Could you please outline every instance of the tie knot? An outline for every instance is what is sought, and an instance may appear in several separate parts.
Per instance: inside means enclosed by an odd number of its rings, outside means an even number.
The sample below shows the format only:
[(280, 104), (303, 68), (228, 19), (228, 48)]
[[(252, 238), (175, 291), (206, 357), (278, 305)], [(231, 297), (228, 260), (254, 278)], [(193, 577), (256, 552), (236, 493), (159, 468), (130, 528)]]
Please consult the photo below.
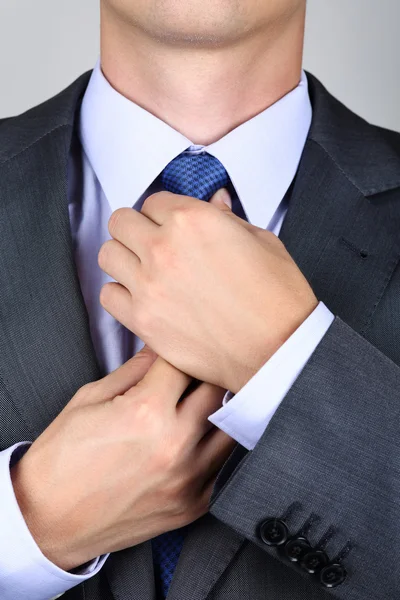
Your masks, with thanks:
[(207, 202), (219, 188), (227, 186), (230, 177), (220, 161), (213, 156), (205, 152), (196, 154), (192, 154), (183, 152), (171, 161), (164, 169), (161, 174), (161, 180), (165, 190), (178, 194), (194, 197)]

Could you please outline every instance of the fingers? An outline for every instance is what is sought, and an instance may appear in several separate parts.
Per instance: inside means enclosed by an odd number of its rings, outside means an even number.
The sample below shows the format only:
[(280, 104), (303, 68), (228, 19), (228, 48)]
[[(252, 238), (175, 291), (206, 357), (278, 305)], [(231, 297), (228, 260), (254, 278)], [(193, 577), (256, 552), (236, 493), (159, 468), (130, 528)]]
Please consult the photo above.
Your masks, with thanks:
[(177, 403), (189, 384), (192, 378), (179, 370), (169, 363), (160, 357), (158, 357), (146, 374), (140, 383), (140, 390), (150, 394), (154, 397), (158, 397), (163, 404), (169, 404), (175, 410)]
[(218, 190), (212, 197), (210, 200), (210, 204), (217, 206), (220, 210), (227, 211), (231, 211), (232, 207), (232, 201), (229, 193), (227, 188), (223, 187)]
[(131, 208), (121, 208), (113, 212), (109, 220), (108, 226), (110, 235), (137, 255), (142, 260), (147, 254), (148, 248), (152, 246), (153, 240), (158, 230), (158, 226), (149, 219), (143, 214)]
[(250, 232), (254, 234), (258, 228), (254, 226), (247, 221), (239, 217), (233, 213), (231, 209), (232, 203), (230, 198), (229, 193), (225, 188), (220, 188), (212, 197), (209, 202), (209, 204), (217, 208), (222, 212), (228, 215), (231, 219), (235, 221), (243, 227)]
[(101, 269), (111, 277), (129, 289), (133, 287), (140, 265), (140, 261), (139, 257), (117, 240), (112, 239), (105, 242), (102, 246), (98, 254), (98, 263)]
[(198, 446), (199, 450), (198, 465), (199, 471), (206, 478), (207, 476), (212, 477), (218, 473), (236, 446), (237, 442), (220, 429), (214, 428), (205, 436)]
[(183, 430), (187, 431), (193, 444), (197, 444), (199, 440), (203, 438), (206, 433), (211, 430), (214, 426), (208, 419), (209, 416), (221, 407), (223, 398), (226, 392), (223, 388), (207, 383), (202, 383), (199, 387), (189, 394), (177, 407), (177, 417), (181, 420)]
[(144, 202), (141, 211), (141, 213), (158, 225), (162, 225), (172, 213), (182, 207), (186, 208), (191, 205), (198, 204), (201, 200), (188, 196), (180, 195), (165, 191), (161, 191), (151, 195)]
[(137, 353), (120, 367), (105, 377), (102, 381), (103, 384), (102, 389), (104, 390), (106, 398), (111, 398), (124, 393), (134, 385), (141, 381), (158, 357), (156, 353), (147, 346), (144, 346), (142, 350)]
[(132, 303), (133, 301), (131, 293), (121, 284), (113, 282), (108, 282), (102, 288), (100, 294), (100, 303), (105, 310), (124, 326), (131, 330), (132, 324), (132, 314), (133, 310)]
[(71, 408), (77, 404), (82, 405), (86, 405), (98, 403), (114, 398), (125, 393), (140, 382), (157, 358), (157, 354), (151, 350), (147, 345), (143, 349), (121, 366), (103, 378), (97, 381), (89, 383), (81, 388), (69, 404)]

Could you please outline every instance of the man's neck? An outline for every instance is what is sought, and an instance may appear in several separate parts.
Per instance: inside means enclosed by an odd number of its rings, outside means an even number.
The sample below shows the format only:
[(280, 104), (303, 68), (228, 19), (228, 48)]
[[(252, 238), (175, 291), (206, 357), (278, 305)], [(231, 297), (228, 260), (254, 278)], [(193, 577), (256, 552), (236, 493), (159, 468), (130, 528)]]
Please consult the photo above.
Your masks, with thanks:
[(301, 76), (304, 21), (300, 18), (288, 24), (285, 30), (275, 34), (273, 30), (269, 35), (264, 31), (240, 44), (208, 48), (192, 46), (176, 47), (150, 38), (127, 23), (122, 23), (107, 15), (107, 19), (102, 18), (101, 41), (101, 65), (103, 73), (113, 87), (123, 95), (156, 116), (187, 137), (195, 144), (208, 145), (216, 141), (238, 126), (269, 107), (297, 86)]

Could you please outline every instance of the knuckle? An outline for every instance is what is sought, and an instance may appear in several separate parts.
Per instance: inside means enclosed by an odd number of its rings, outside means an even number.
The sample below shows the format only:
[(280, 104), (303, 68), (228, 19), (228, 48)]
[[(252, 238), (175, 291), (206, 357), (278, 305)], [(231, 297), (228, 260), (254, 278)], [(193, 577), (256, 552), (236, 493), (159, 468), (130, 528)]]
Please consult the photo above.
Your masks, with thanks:
[(86, 397), (86, 396), (91, 394), (98, 386), (98, 382), (88, 382), (79, 389), (78, 391), (81, 395)]
[(148, 394), (135, 401), (134, 409), (135, 417), (136, 422), (139, 423), (142, 430), (147, 432), (154, 431), (154, 434), (156, 434), (158, 429), (156, 416), (154, 413), (154, 407), (151, 401), (151, 398)]
[(70, 406), (75, 406), (83, 403), (88, 400), (93, 398), (94, 394), (98, 395), (98, 382), (89, 382), (81, 387), (74, 395), (70, 402)]
[(137, 404), (136, 401), (132, 404), (132, 398), (122, 394), (115, 397), (112, 401), (114, 405), (118, 408), (118, 416), (115, 420), (116, 428), (119, 436), (130, 438), (134, 435), (135, 439), (142, 442), (146, 439), (149, 443), (153, 443), (156, 435), (153, 423), (154, 419), (154, 412), (152, 412), (151, 407), (143, 404)]
[(149, 393), (148, 388), (139, 382), (135, 389), (129, 392), (128, 402), (126, 402), (127, 398), (126, 394), (121, 397), (121, 400), (127, 408), (129, 415), (127, 420), (129, 428), (133, 422), (135, 430), (142, 436), (145, 436), (147, 440), (153, 440), (158, 441), (162, 436), (163, 422), (160, 418), (158, 407), (159, 403), (155, 401), (154, 393)]
[(186, 230), (196, 225), (202, 217), (203, 211), (201, 210), (202, 206), (195, 204), (189, 204), (187, 205), (183, 205), (178, 208), (173, 212), (172, 219), (175, 225), (180, 228), (184, 228)]
[(143, 204), (142, 208), (146, 210), (147, 209), (151, 209), (154, 207), (156, 207), (159, 202), (160, 198), (160, 194), (164, 193), (162, 192), (156, 192), (147, 197), (143, 203)]

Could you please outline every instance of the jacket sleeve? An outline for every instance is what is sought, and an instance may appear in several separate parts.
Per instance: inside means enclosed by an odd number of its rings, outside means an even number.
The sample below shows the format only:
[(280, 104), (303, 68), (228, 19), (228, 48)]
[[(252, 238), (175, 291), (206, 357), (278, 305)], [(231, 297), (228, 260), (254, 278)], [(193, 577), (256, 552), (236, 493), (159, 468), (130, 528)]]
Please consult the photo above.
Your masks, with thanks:
[(332, 592), (333, 597), (345, 600), (395, 600), (400, 595), (400, 368), (364, 338), (337, 317), (275, 413), (254, 449), (249, 451), (238, 445), (221, 471), (214, 487), (210, 508), (213, 515), (283, 562), (290, 569), (297, 569), (313, 584)]
[(234, 396), (230, 391), (225, 394), (222, 407), (208, 417), (209, 421), (222, 430), (248, 450), (252, 450), (260, 438), (277, 408), (299, 375), (332, 323), (334, 316), (321, 301), (308, 317), (247, 383)]

